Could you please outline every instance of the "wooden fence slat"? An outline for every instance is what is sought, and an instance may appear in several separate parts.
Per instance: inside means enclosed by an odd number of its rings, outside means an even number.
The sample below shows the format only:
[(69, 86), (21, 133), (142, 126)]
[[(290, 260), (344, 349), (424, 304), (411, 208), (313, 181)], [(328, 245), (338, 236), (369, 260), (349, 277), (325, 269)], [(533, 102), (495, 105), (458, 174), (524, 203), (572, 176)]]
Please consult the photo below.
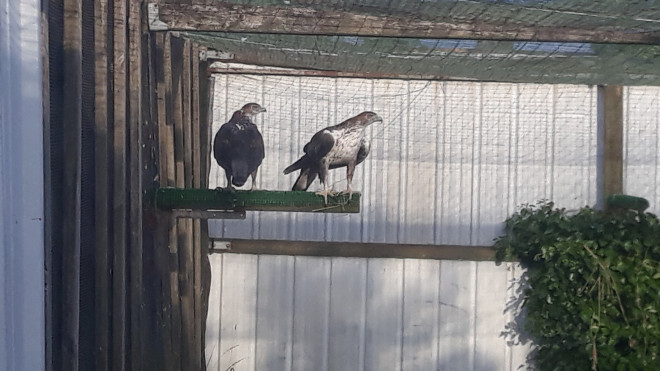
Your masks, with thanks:
[[(181, 72), (181, 64), (180, 59), (181, 53), (180, 38), (169, 36), (166, 42), (165, 58), (166, 78), (166, 94), (167, 98), (166, 107), (170, 107), (166, 120), (168, 127), (166, 131), (167, 139), (167, 147), (163, 150), (167, 151), (168, 161), (167, 173), (169, 185), (183, 186), (183, 178), (181, 174), (183, 169), (183, 162), (177, 157), (182, 153), (181, 126), (181, 88), (180, 84)], [(179, 222), (174, 222), (170, 231), (170, 245), (169, 264), (171, 297), (170, 298), (172, 316), (171, 320), (172, 330), (172, 350), (174, 357), (174, 365), (167, 365), (174, 370), (186, 368), (182, 361), (185, 356), (181, 348), (183, 328), (180, 299), (179, 274), (180, 269), (178, 256), (181, 243), (180, 236), (178, 232), (181, 228)]]
[(215, 82), (215, 78), (207, 75), (209, 63), (206, 61), (201, 63), (200, 72), (202, 76), (200, 85), (201, 91), (206, 93), (202, 96), (203, 100), (202, 108), (199, 112), (204, 115), (202, 121), (203, 126), (201, 127), (202, 143), (202, 152), (204, 156), (204, 161), (202, 161), (203, 171), (203, 182), (202, 187), (207, 188), (209, 184), (210, 171), (211, 165), (211, 153), (212, 147), (211, 143), (213, 136), (212, 130), (213, 116), (213, 111)]
[(186, 188), (192, 188), (193, 184), (193, 178), (192, 127), (192, 94), (191, 90), (192, 86), (192, 68), (191, 64), (192, 52), (192, 43), (187, 39), (183, 39), (182, 64), (182, 77), (181, 81), (182, 91), (182, 110), (183, 152), (183, 167), (184, 183)]
[(108, 0), (98, 0), (95, 6), (95, 171), (95, 264), (96, 268), (95, 279), (96, 342), (95, 365), (97, 370), (102, 371), (110, 370), (110, 343), (111, 293), (108, 289), (111, 281), (109, 251), (110, 253), (110, 237), (109, 233), (110, 217), (110, 168), (112, 153), (109, 144), (110, 109), (113, 98), (110, 88), (108, 50), (111, 46), (108, 38), (112, 36), (108, 31)]
[(130, 278), (128, 290), (129, 308), (129, 325), (130, 345), (128, 355), (128, 369), (139, 370), (143, 356), (144, 343), (141, 331), (143, 321), (141, 311), (143, 307), (142, 292), (143, 288), (142, 273), (142, 179), (140, 175), (142, 171), (141, 147), (143, 142), (141, 136), (142, 111), (143, 107), (142, 92), (144, 77), (142, 73), (142, 30), (143, 23), (142, 0), (130, 0), (129, 6), (128, 31), (128, 43), (129, 57), (128, 68), (130, 79), (129, 88), (129, 151), (129, 179), (130, 189), (129, 196), (130, 244), (128, 269)]
[[(200, 364), (204, 364), (204, 350), (202, 346), (204, 337), (203, 327), (206, 314), (203, 310), (203, 291), (201, 259), (202, 249), (201, 220), (193, 219), (193, 244), (192, 248), (193, 260), (193, 265), (194, 330), (195, 338), (193, 351), (197, 352)], [(200, 164), (203, 157), (200, 146), (200, 117), (199, 112), (200, 106), (199, 98), (200, 94), (199, 89), (199, 60), (200, 50), (197, 45), (193, 45), (191, 56), (191, 110), (192, 140), (192, 173), (193, 187), (201, 187), (201, 169)]]
[[(209, 145), (210, 141), (210, 127), (209, 116), (210, 109), (209, 100), (214, 92), (208, 89), (214, 85), (209, 84), (209, 78), (207, 73), (208, 63), (206, 60), (199, 60), (199, 67), (198, 75), (199, 87), (199, 122), (198, 120), (199, 130), (200, 144), (199, 148), (200, 164), (199, 163), (200, 173), (198, 176), (200, 181), (200, 187), (207, 188), (209, 175), (208, 171), (210, 164), (210, 149)], [(201, 332), (201, 339), (206, 339), (206, 321), (208, 313), (211, 284), (211, 273), (210, 262), (208, 252), (209, 247), (208, 222), (199, 220), (199, 237), (201, 241), (199, 252), (199, 264), (195, 263), (200, 273), (200, 285), (201, 291), (200, 298), (201, 306), (200, 310)], [(202, 360), (206, 365), (208, 354), (204, 354)]]
[(80, 270), (80, 225), (81, 207), (80, 203), (81, 181), (81, 140), (82, 120), (81, 116), (82, 68), (82, 0), (64, 0), (63, 47), (64, 51), (63, 62), (64, 69), (63, 74), (62, 124), (63, 140), (63, 207), (62, 224), (63, 228), (62, 275), (62, 310), (65, 315), (62, 321), (61, 369), (77, 371), (79, 356)]
[(167, 243), (160, 243), (159, 237), (166, 234), (158, 234), (166, 229), (159, 226), (155, 212), (148, 197), (150, 190), (159, 186), (158, 169), (159, 152), (158, 147), (158, 93), (157, 88), (163, 84), (157, 81), (156, 72), (156, 60), (157, 50), (160, 46), (161, 58), (157, 63), (162, 65), (162, 42), (159, 46), (156, 42), (157, 34), (148, 33), (143, 23), (142, 33), (141, 48), (143, 86), (141, 99), (143, 103), (141, 133), (142, 143), (141, 148), (142, 154), (141, 185), (143, 213), (142, 218), (142, 280), (143, 284), (141, 314), (142, 349), (144, 353), (141, 359), (140, 369), (145, 370), (149, 369), (162, 370), (168, 357), (165, 352), (164, 339), (164, 315), (162, 311), (162, 303), (166, 292), (169, 297), (169, 287), (163, 290), (167, 283), (159, 266), (159, 257), (165, 254), (167, 250), (161, 247)]
[[(193, 345), (199, 334), (195, 333), (194, 290), (193, 243), (193, 224), (191, 219), (184, 219), (179, 222), (179, 240), (183, 242), (179, 247), (179, 279), (183, 325), (182, 330), (183, 364), (186, 369), (200, 369), (199, 353), (193, 350)], [(182, 143), (182, 153), (174, 156), (183, 161), (177, 161), (178, 168), (182, 163), (182, 171), (177, 174), (177, 184), (183, 180), (184, 187), (191, 188), (193, 183), (192, 178), (192, 147), (191, 98), (191, 51), (192, 43), (187, 39), (183, 39), (182, 46), (180, 80), (180, 102), (181, 122), (175, 120), (175, 137), (176, 142)]]
[(154, 54), (152, 63), (156, 74), (157, 114), (156, 118), (158, 123), (159, 143), (159, 148), (163, 150), (159, 151), (158, 170), (159, 181), (161, 185), (168, 185), (167, 171), (168, 167), (167, 163), (168, 157), (165, 149), (167, 145), (166, 128), (166, 105), (167, 99), (165, 90), (166, 90), (165, 74), (166, 58), (165, 60), (166, 37), (164, 33), (155, 33), (155, 40)]
[[(158, 178), (160, 186), (169, 186), (174, 184), (170, 180), (170, 154), (168, 150), (171, 137), (167, 121), (168, 117), (168, 103), (171, 97), (170, 34), (156, 33), (154, 42), (153, 69), (156, 75), (156, 112), (158, 140)], [(163, 354), (167, 370), (175, 369), (178, 364), (177, 357), (178, 353), (174, 351), (173, 340), (173, 320), (174, 316), (172, 306), (172, 281), (169, 266), (169, 259), (171, 244), (176, 244), (176, 240), (171, 238), (175, 231), (167, 217), (156, 218), (157, 227), (154, 251), (157, 269), (161, 280), (161, 305), (158, 309), (162, 316), (162, 327), (158, 330), (162, 331), (163, 341)], [(158, 248), (156, 246), (168, 246), (168, 249)]]
[(112, 244), (113, 248), (112, 279), (113, 294), (112, 309), (112, 369), (117, 371), (126, 370), (127, 326), (127, 286), (126, 281), (127, 269), (126, 265), (127, 227), (127, 166), (127, 98), (128, 94), (127, 75), (127, 5), (126, 0), (115, 0), (113, 5), (114, 17), (113, 23), (114, 39), (114, 58), (113, 62), (114, 80), (114, 110), (113, 145), (114, 149), (112, 174), (113, 180), (112, 188), (113, 200)]

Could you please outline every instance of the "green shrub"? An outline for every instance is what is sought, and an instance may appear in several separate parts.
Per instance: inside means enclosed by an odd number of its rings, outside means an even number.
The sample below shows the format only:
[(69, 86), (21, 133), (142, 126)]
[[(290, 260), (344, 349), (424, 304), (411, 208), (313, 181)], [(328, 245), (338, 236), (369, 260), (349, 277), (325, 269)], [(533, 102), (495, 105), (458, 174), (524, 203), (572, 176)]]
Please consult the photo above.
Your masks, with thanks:
[(519, 260), (528, 272), (528, 287), (525, 291), (525, 329), (533, 337), (537, 350), (534, 356), (535, 366), (541, 370), (660, 370), (659, 349), (660, 337), (660, 223), (656, 215), (629, 210), (610, 213), (584, 208), (573, 214), (557, 208), (550, 202), (542, 202), (537, 205), (527, 205), (506, 220), (504, 235), (496, 239), (497, 260)]

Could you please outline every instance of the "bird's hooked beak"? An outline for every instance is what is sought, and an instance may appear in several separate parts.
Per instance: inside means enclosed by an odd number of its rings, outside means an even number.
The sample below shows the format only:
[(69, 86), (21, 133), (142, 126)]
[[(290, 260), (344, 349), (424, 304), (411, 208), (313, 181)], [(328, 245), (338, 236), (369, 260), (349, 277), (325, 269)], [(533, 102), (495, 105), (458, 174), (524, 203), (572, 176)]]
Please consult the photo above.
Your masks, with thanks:
[(256, 113), (260, 113), (267, 112), (267, 111), (264, 107), (260, 107)]
[(381, 116), (377, 115), (372, 119), (372, 123), (379, 122), (383, 122), (383, 120)]

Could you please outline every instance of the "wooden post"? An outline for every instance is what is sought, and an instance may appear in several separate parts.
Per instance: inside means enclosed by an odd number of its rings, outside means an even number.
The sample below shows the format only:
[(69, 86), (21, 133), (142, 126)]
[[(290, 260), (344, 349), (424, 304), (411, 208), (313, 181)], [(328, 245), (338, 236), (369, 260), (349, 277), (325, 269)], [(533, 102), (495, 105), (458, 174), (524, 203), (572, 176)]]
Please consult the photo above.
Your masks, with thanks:
[(602, 86), (598, 88), (599, 98), (599, 112), (601, 119), (598, 127), (602, 129), (600, 137), (602, 144), (601, 178), (599, 183), (598, 204), (604, 207), (606, 198), (611, 195), (623, 193), (623, 107), (622, 86)]

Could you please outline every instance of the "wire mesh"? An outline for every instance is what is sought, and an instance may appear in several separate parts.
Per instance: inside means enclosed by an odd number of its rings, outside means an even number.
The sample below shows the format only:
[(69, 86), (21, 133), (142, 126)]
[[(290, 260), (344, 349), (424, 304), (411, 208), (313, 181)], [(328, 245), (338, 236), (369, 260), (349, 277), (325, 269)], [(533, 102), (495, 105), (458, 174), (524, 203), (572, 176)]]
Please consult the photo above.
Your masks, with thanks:
[[(269, 110), (255, 119), (265, 139), (266, 157), (260, 169), (257, 186), (269, 190), (289, 190), (298, 174), (283, 175), (282, 170), (302, 154), (302, 148), (315, 132), (367, 110), (378, 112), (385, 121), (368, 127), (366, 135), (372, 142), (371, 153), (365, 162), (357, 167), (352, 188), (363, 193), (361, 215), (303, 215), (280, 213), (252, 213), (246, 221), (213, 221), (210, 225), (210, 237), (444, 244), (489, 244), (498, 233), (505, 218), (521, 204), (550, 198), (568, 209), (594, 204), (596, 200), (596, 165), (597, 159), (596, 88), (588, 86), (457, 82), (252, 75), (216, 75), (213, 134), (244, 103), (256, 101)], [(337, 191), (346, 188), (345, 170), (337, 169), (330, 172), (330, 182)], [(224, 173), (214, 162), (211, 168), (210, 187), (224, 186)], [(321, 189), (316, 181), (309, 191)]]

